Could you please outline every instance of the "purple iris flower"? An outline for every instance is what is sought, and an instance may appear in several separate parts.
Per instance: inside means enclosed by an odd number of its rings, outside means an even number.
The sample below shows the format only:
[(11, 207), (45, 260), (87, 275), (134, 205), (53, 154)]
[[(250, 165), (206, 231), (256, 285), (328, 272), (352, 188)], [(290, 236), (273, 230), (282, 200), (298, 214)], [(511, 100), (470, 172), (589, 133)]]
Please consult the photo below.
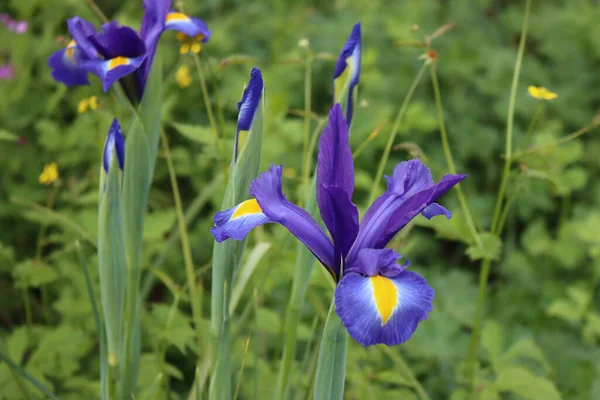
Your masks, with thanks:
[(282, 166), (272, 166), (252, 182), (249, 193), (254, 197), (234, 207), (216, 214), (211, 232), (218, 242), (228, 239), (241, 240), (256, 226), (272, 222), (281, 224), (309, 248), (338, 284), (335, 293), (335, 304), (338, 315), (352, 337), (364, 346), (380, 343), (394, 345), (408, 340), (415, 330), (419, 322), (425, 319), (432, 308), (433, 290), (421, 276), (406, 269), (410, 263), (397, 264), (400, 254), (385, 247), (404, 226), (420, 213), (429, 219), (439, 214), (451, 218), (450, 212), (434, 201), (467, 176), (465, 175), (446, 175), (436, 184), (426, 166), (418, 158), (397, 164), (392, 177), (386, 177), (388, 184), (387, 190), (369, 208), (359, 224), (358, 210), (352, 201), (354, 186), (354, 168), (352, 154), (348, 141), (348, 127), (339, 104), (335, 104), (330, 112), (328, 125), (320, 138), (317, 171), (317, 199), (322, 219), (329, 232), (330, 237), (306, 211), (287, 200), (282, 191)]
[(348, 90), (346, 117), (349, 125), (351, 124), (353, 113), (354, 98), (356, 95), (355, 91), (359, 81), (360, 75), (361, 53), (361, 32), (360, 23), (356, 23), (353, 28), (350, 35), (341, 51), (336, 64), (334, 72), (334, 84), (333, 103), (339, 102), (341, 95), (344, 90)]
[(72, 40), (65, 49), (59, 50), (49, 57), (48, 64), (52, 69), (52, 75), (55, 80), (68, 86), (89, 84), (87, 76), (89, 71), (101, 78), (103, 90), (107, 91), (112, 84), (130, 74), (134, 74), (134, 94), (129, 86), (128, 95), (138, 101), (142, 97), (160, 36), (166, 30), (176, 30), (196, 36), (201, 35), (206, 42), (212, 34), (203, 20), (170, 10), (172, 0), (143, 0), (144, 14), (139, 33), (132, 28), (120, 26), (114, 21), (102, 25), (101, 31), (97, 31), (91, 23), (79, 17), (70, 18), (67, 23)]

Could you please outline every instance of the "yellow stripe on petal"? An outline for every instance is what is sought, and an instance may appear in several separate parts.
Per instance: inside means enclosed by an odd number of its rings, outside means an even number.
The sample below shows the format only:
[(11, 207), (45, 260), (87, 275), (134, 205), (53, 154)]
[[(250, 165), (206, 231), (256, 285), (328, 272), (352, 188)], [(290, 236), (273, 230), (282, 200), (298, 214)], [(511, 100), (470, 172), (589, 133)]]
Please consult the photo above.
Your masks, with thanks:
[(390, 318), (397, 305), (398, 300), (397, 297), (397, 290), (395, 285), (388, 278), (381, 276), (369, 277), (373, 288), (373, 294), (377, 308), (382, 320), (382, 326), (385, 325)]
[(252, 214), (262, 213), (262, 210), (255, 198), (245, 201), (241, 203), (233, 214), (231, 218), (232, 220), (236, 218), (241, 217)]
[(176, 12), (172, 12), (167, 15), (166, 20), (167, 23), (172, 22), (185, 21), (189, 20), (189, 17), (186, 15), (182, 13)]
[(109, 61), (108, 69), (111, 70), (119, 66), (129, 64), (129, 59), (125, 57), (119, 56), (114, 58)]

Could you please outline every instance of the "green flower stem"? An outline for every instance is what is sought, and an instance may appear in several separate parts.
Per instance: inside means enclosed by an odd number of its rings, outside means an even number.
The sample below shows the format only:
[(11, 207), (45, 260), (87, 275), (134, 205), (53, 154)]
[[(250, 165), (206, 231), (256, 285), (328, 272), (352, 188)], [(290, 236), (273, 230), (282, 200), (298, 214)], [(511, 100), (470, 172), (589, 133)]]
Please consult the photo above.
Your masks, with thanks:
[(198, 351), (199, 353), (203, 347), (202, 322), (201, 297), (202, 293), (198, 293), (198, 286), (196, 282), (195, 272), (186, 225), (179, 189), (170, 151), (167, 136), (163, 130), (161, 130), (162, 145), (170, 177), (174, 200), (183, 254), (186, 273), (187, 283), (189, 289), (191, 305), (194, 323), (196, 331)]
[[(508, 109), (507, 125), (505, 149), (505, 162), (502, 179), (497, 199), (492, 222), (492, 234), (500, 234), (497, 230), (500, 222), (501, 211), (512, 160), (512, 138), (513, 132), (514, 114), (518, 84), (522, 61), (524, 53), (531, 5), (532, 0), (527, 0), (526, 4), (517, 57), (515, 64)], [(481, 267), (475, 319), (467, 355), (465, 374), (473, 391), (475, 390), (476, 382), (477, 357), (483, 314), (483, 309), (491, 263), (491, 259), (483, 259)]]
[(311, 54), (308, 54), (305, 63), (305, 69), (304, 92), (305, 97), (304, 122), (303, 160), (303, 167), (302, 169), (304, 178), (303, 183), (304, 185), (308, 185), (308, 164), (310, 157), (309, 153), (311, 120), (311, 100), (312, 94), (311, 90), (312, 86), (312, 66), (313, 58)]
[[(443, 113), (441, 97), (435, 64), (435, 62), (430, 65), (431, 77), (434, 91), (438, 121), (442, 143), (446, 160), (450, 173), (456, 174), (456, 168), (453, 159), (448, 140), (448, 136), (446, 131)], [(474, 241), (480, 248), (482, 244), (473, 219), (468, 202), (460, 184), (455, 186), (461, 208), (465, 217), (467, 225)]]
[(375, 199), (379, 190), (379, 186), (382, 179), (385, 167), (388, 159), (402, 119), (404, 115), (417, 86), (425, 72), (426, 64), (423, 64), (412, 83), (404, 99), (396, 118), (385, 148), (374, 180), (368, 202), (370, 205)]
[(214, 114), (207, 87), (205, 75), (200, 58), (198, 54), (194, 53), (193, 58), (195, 65), (197, 69), (204, 101), (207, 113), (211, 127), (214, 133), (215, 139), (215, 144), (219, 150), (221, 150), (220, 143), (220, 137), (217, 123)]
[(552, 143), (544, 145), (537, 146), (517, 153), (512, 156), (512, 160), (516, 160), (524, 157), (524, 156), (533, 154), (545, 151), (569, 141), (576, 139), (584, 134), (589, 132), (598, 126), (600, 122), (592, 121), (593, 122), (580, 129)]

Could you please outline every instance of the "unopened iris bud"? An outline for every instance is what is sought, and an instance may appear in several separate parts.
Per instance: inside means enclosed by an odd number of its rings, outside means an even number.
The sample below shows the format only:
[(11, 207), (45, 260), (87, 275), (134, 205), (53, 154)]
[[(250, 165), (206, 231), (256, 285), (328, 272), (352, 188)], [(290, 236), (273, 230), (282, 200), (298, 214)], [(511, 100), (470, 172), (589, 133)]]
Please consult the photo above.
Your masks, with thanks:
[(104, 148), (103, 157), (103, 167), (106, 173), (108, 174), (112, 160), (113, 152), (116, 152), (119, 167), (123, 172), (124, 168), (124, 140), (120, 125), (117, 119), (115, 118), (112, 123), (107, 136)]

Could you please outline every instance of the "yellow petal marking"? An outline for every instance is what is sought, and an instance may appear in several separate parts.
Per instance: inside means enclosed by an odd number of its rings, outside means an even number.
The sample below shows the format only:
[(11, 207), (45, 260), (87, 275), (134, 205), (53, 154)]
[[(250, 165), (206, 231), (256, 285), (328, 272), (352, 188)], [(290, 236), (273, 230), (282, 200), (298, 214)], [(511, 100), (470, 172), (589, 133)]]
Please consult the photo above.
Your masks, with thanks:
[(241, 203), (233, 214), (231, 219), (233, 219), (251, 214), (262, 213), (262, 209), (255, 199), (250, 199)]
[(171, 22), (184, 21), (189, 20), (189, 17), (186, 15), (182, 13), (176, 12), (172, 12), (167, 15), (166, 20), (167, 23)]
[(117, 56), (109, 61), (109, 68), (107, 69), (111, 70), (119, 66), (129, 64), (129, 59), (125, 57), (119, 56)]
[(398, 300), (397, 297), (397, 290), (395, 285), (388, 278), (377, 275), (369, 278), (373, 288), (373, 293), (377, 308), (382, 320), (382, 326), (385, 325), (390, 318), (397, 305)]

